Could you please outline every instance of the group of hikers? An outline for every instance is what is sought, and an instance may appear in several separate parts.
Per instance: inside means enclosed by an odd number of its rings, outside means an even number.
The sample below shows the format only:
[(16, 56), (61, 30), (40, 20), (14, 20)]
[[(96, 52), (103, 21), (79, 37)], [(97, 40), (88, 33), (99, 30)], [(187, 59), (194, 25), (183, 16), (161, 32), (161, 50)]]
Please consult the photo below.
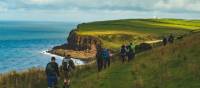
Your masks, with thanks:
[(121, 47), (120, 54), (122, 61), (123, 64), (127, 58), (128, 60), (128, 62), (135, 58), (135, 46), (131, 43), (128, 45), (122, 45)]
[[(75, 65), (73, 61), (70, 56), (71, 55), (66, 55), (68, 56), (63, 59), (60, 69), (59, 68), (58, 64), (55, 62), (56, 58), (54, 57), (51, 58), (51, 62), (50, 62), (47, 64), (45, 72), (46, 72), (48, 84), (48, 88), (57, 88), (58, 79), (60, 78), (60, 72), (62, 73), (64, 77), (63, 84), (63, 88), (69, 88), (70, 84), (70, 76), (74, 69), (75, 69)], [(97, 45), (96, 49), (97, 49), (96, 55), (96, 59), (98, 72), (99, 72), (104, 69), (105, 69), (110, 66), (111, 60), (112, 55), (109, 49), (105, 48), (102, 48), (101, 45)], [(122, 63), (125, 63), (125, 61), (129, 61), (128, 62), (134, 59), (136, 54), (135, 45), (132, 43), (126, 45), (122, 45), (120, 51), (120, 55)], [(166, 37), (163, 38), (163, 45), (166, 45), (168, 43), (173, 43), (174, 41), (174, 36), (171, 34), (170, 36)]]
[(57, 88), (58, 80), (59, 78), (60, 80), (60, 72), (62, 73), (64, 77), (62, 78), (64, 78), (63, 83), (63, 88), (69, 88), (70, 84), (70, 76), (72, 72), (75, 68), (75, 65), (73, 61), (70, 56), (71, 55), (66, 55), (68, 56), (64, 58), (62, 62), (62, 64), (59, 70), (59, 66), (56, 62), (56, 58), (54, 57), (51, 58), (51, 62), (50, 62), (47, 64), (45, 72), (46, 72), (48, 84), (48, 88)]
[[(75, 68), (74, 62), (73, 61), (70, 56), (71, 55), (66, 55), (68, 56), (63, 59), (60, 69), (59, 68), (58, 64), (55, 62), (56, 58), (54, 57), (51, 58), (51, 62), (50, 62), (47, 64), (45, 72), (46, 72), (48, 83), (48, 88), (56, 88), (58, 81), (60, 74), (61, 71), (64, 77), (63, 83), (63, 88), (69, 88), (70, 84), (70, 76), (72, 72)], [(109, 49), (105, 48), (103, 48), (99, 45), (97, 45), (96, 50), (97, 48), (96, 59), (98, 72), (99, 72), (104, 69), (105, 69), (110, 66), (111, 61), (111, 57), (112, 55)], [(132, 43), (126, 45), (122, 45), (120, 51), (120, 55), (122, 63), (125, 63), (126, 59), (128, 62), (135, 58), (136, 51), (135, 50), (135, 45)], [(166, 45), (168, 43), (173, 43), (174, 41), (174, 36), (171, 34), (170, 36), (166, 37), (163, 38), (163, 45)]]
[(108, 51), (110, 50), (106, 48), (102, 48), (99, 44), (97, 47), (96, 59), (98, 60), (96, 60), (97, 64), (98, 71), (102, 71), (100, 70), (105, 69), (110, 66), (110, 61), (112, 60), (110, 60), (112, 55), (110, 51)]
[[(97, 61), (96, 59), (98, 71), (102, 71), (100, 70), (105, 69), (110, 66), (111, 60), (112, 55), (109, 49), (105, 48), (103, 48), (99, 45), (98, 44), (97, 49), (96, 57)], [(122, 45), (121, 47), (120, 54), (122, 61), (123, 64), (127, 58), (129, 62), (130, 60), (134, 59), (135, 55), (135, 46), (131, 43), (128, 45)]]
[(174, 41), (174, 36), (172, 34), (167, 37), (164, 37), (162, 41), (163, 41), (163, 44), (164, 46), (168, 44), (166, 43), (173, 43)]
[[(72, 73), (74, 69), (75, 71), (75, 65), (73, 61), (70, 56), (71, 55), (66, 55), (68, 56), (63, 59), (61, 67), (59, 69), (59, 65), (56, 62), (56, 58), (54, 57), (51, 58), (51, 62), (50, 62), (47, 64), (45, 72), (46, 72), (48, 84), (48, 88), (57, 88), (58, 81), (60, 78), (60, 73), (61, 71), (64, 77), (63, 84), (63, 88), (69, 88), (70, 86), (70, 76)], [(98, 71), (102, 71), (100, 70), (105, 69), (110, 66), (110, 58), (112, 55), (108, 49), (104, 48), (98, 48), (96, 55), (97, 57), (97, 61)]]

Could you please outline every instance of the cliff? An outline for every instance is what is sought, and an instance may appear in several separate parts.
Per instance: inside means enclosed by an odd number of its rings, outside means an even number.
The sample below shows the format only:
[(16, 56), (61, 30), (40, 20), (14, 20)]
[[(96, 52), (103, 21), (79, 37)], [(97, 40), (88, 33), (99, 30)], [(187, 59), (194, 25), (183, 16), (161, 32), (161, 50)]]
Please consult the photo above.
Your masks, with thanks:
[(81, 35), (77, 34), (77, 31), (79, 30), (72, 30), (69, 35), (67, 41), (68, 41), (67, 48), (67, 49), (79, 51), (90, 50), (94, 48), (96, 48), (97, 45), (101, 45), (101, 41), (97, 38), (93, 36), (85, 35)]
[(47, 52), (58, 55), (63, 56), (71, 55), (72, 57), (86, 60), (87, 59), (94, 58), (96, 54), (96, 49), (97, 45), (101, 45), (102, 44), (100, 40), (97, 37), (93, 36), (85, 35), (81, 35), (77, 33), (78, 29), (75, 29), (70, 32), (68, 37), (67, 40), (67, 42), (69, 43), (58, 46), (56, 46), (51, 50)]
[[(147, 49), (151, 49), (152, 45), (149, 44), (153, 42), (153, 45), (160, 45), (160, 39), (161, 41), (163, 37), (166, 37), (172, 34), (176, 37), (184, 35), (190, 33), (191, 31), (198, 30), (200, 29), (200, 27), (196, 25), (196, 23), (192, 21), (169, 19), (126, 19), (128, 20), (123, 20), (103, 21), (95, 22), (79, 24), (76, 29), (71, 31), (69, 35), (67, 40), (67, 44), (62, 44), (64, 45), (54, 47), (51, 51), (48, 52), (62, 56), (70, 55), (73, 57), (86, 59), (95, 57), (96, 51), (96, 47), (97, 45), (101, 45), (103, 47), (111, 49), (112, 51), (116, 51), (118, 52), (121, 45), (132, 43), (140, 46), (137, 46), (138, 53), (139, 52), (140, 52)], [(158, 44), (154, 42), (159, 40)], [(186, 25), (189, 24), (191, 25)]]

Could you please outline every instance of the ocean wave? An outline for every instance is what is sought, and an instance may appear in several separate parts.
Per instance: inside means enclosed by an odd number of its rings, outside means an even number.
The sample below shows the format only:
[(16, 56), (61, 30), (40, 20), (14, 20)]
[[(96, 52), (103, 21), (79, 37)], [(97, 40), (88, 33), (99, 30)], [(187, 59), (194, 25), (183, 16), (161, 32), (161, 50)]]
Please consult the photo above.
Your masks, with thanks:
[[(61, 61), (64, 57), (57, 55), (46, 52), (49, 50), (45, 50), (40, 52), (45, 55), (46, 55), (57, 58), (57, 59), (61, 59)], [(86, 63), (86, 62), (79, 59), (73, 58), (71, 58), (75, 64), (76, 65), (85, 65)]]

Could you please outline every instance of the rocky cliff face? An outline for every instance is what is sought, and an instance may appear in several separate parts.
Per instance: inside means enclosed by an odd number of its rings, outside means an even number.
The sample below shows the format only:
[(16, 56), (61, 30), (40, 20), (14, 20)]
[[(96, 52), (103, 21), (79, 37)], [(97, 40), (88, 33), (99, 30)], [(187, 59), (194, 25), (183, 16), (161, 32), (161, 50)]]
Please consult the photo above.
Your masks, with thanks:
[(69, 35), (68, 39), (66, 40), (68, 41), (67, 48), (71, 50), (82, 51), (87, 50), (91, 50), (92, 48), (96, 48), (96, 45), (101, 45), (101, 41), (97, 38), (93, 37), (95, 36), (80, 35), (77, 34), (77, 30), (72, 30)]
[(65, 56), (64, 57), (68, 55), (71, 55), (71, 57), (82, 59), (89, 59), (95, 57), (97, 48), (97, 46), (102, 45), (102, 42), (97, 38), (93, 36), (84, 35), (80, 35), (76, 32), (78, 32), (78, 30), (72, 30), (69, 35), (67, 40), (68, 42), (69, 43), (58, 46), (55, 47), (51, 50), (47, 52), (61, 56)]
[(62, 44), (64, 45), (54, 47), (54, 49), (65, 49), (70, 50), (81, 51), (90, 50), (96, 48), (97, 45), (101, 45), (101, 41), (97, 38), (93, 36), (84, 35), (80, 35), (76, 32), (78, 32), (78, 30), (72, 30), (69, 35), (67, 39), (68, 43), (66, 44)]

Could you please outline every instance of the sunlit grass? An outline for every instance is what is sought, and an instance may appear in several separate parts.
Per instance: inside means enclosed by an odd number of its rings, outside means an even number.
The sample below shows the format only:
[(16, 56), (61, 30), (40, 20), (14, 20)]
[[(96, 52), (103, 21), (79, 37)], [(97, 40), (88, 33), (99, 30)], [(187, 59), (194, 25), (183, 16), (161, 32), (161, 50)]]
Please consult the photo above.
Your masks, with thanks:
[[(199, 38), (199, 34), (186, 38), (181, 41), (176, 41), (176, 43), (154, 49), (150, 51), (142, 53), (137, 56), (135, 60), (130, 63), (123, 64), (118, 61), (114, 63), (113, 63), (111, 67), (105, 70), (100, 73), (93, 73), (89, 76), (82, 78), (81, 77), (79, 81), (73, 83), (72, 86), (75, 88), (129, 88), (180, 88), (199, 88), (200, 75), (199, 64), (200, 60), (199, 56), (200, 48), (199, 44), (200, 42)], [(114, 59), (119, 59), (118, 57), (114, 57)], [(85, 84), (86, 85), (81, 85), (81, 84)]]
[(107, 35), (120, 34), (118, 35), (122, 34), (133, 35), (149, 35), (146, 33), (142, 33), (130, 31), (122, 31), (124, 30), (118, 31), (112, 31), (106, 30), (104, 31), (89, 31), (81, 32), (79, 33), (78, 31), (78, 34), (83, 35), (89, 35), (96, 36), (103, 35)]
[[(134, 61), (125, 64), (121, 64), (119, 56), (114, 56), (112, 59), (112, 64), (110, 68), (106, 69), (99, 73), (97, 73), (96, 64), (93, 64), (80, 67), (77, 68), (71, 78), (72, 83), (71, 84), (72, 88), (200, 88), (200, 83), (199, 85), (200, 77), (200, 57), (199, 59), (200, 45), (199, 47), (200, 42), (199, 33), (191, 36), (180, 41), (176, 41), (176, 43), (161, 47), (139, 54)], [(113, 21), (97, 22), (85, 24), (80, 25), (78, 33), (82, 35), (89, 35), (97, 37), (103, 42), (103, 46), (108, 48), (113, 49), (119, 52), (119, 47), (123, 44), (127, 44), (131, 42), (138, 44), (142, 42), (161, 39), (164, 36), (171, 34), (181, 34), (190, 33), (191, 30), (200, 30), (196, 28), (198, 28), (200, 23), (199, 21), (190, 21), (170, 19), (157, 19), (159, 20), (151, 19), (137, 19), (133, 20), (123, 20)], [(46, 76), (44, 70), (44, 69), (33, 68), (24, 72), (12, 72), (4, 74), (0, 74), (0, 88), (47, 88)], [(63, 78), (59, 82), (59, 87), (61, 87), (63, 83)]]
[(200, 30), (200, 23), (195, 21), (176, 19), (129, 19), (125, 20), (121, 20), (107, 21), (94, 22), (81, 24), (79, 25), (77, 33), (80, 35), (85, 35), (94, 36), (102, 40), (104, 46), (110, 48), (119, 48), (122, 44), (126, 44), (131, 42), (134, 43), (139, 43), (147, 41), (160, 40), (165, 36), (170, 36), (168, 35), (172, 34), (175, 36), (177, 36), (187, 34), (191, 32), (193, 30)]
[[(199, 56), (200, 48), (199, 43), (200, 45), (200, 34), (196, 33), (189, 37), (184, 38), (183, 40), (179, 40), (172, 44), (165, 46), (160, 47), (140, 54), (130, 63), (122, 64), (118, 55), (114, 56), (111, 60), (112, 62), (111, 67), (108, 68), (99, 73), (97, 72), (96, 65), (94, 64), (78, 67), (77, 68), (71, 78), (72, 83), (71, 84), (71, 88), (200, 88), (199, 80), (200, 82), (200, 60)], [(12, 72), (0, 75), (0, 88), (46, 88), (47, 86), (46, 80), (46, 76), (43, 69), (34, 68), (24, 72)], [(59, 87), (61, 88), (63, 84), (63, 79), (60, 79), (59, 83)]]

